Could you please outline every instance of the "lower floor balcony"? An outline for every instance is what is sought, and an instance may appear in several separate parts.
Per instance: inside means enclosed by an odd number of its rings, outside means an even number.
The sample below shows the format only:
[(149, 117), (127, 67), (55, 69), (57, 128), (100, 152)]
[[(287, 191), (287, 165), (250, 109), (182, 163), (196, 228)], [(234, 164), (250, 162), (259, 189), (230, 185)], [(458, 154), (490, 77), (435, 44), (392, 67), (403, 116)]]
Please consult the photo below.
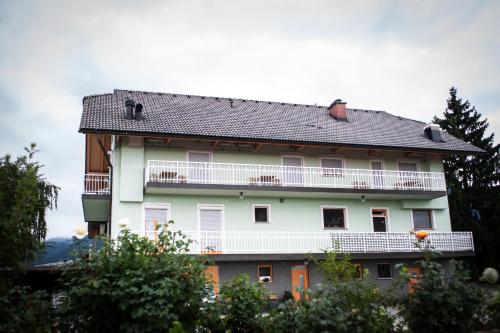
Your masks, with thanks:
[(108, 221), (110, 216), (111, 204), (110, 181), (110, 175), (102, 173), (89, 173), (84, 175), (84, 184), (82, 196), (82, 202), (85, 222), (97, 222), (102, 223)]
[[(419, 243), (414, 233), (406, 232), (264, 232), (254, 232), (236, 231), (232, 232), (198, 231), (187, 231), (183, 234), (193, 241), (190, 245), (190, 252), (194, 254), (287, 254), (322, 253), (326, 250), (335, 250), (342, 253), (409, 253), (422, 251), (422, 247), (428, 247), (440, 252), (474, 252), (472, 232), (429, 232), (427, 238)], [(158, 231), (154, 231), (144, 234), (151, 239), (157, 239)]]

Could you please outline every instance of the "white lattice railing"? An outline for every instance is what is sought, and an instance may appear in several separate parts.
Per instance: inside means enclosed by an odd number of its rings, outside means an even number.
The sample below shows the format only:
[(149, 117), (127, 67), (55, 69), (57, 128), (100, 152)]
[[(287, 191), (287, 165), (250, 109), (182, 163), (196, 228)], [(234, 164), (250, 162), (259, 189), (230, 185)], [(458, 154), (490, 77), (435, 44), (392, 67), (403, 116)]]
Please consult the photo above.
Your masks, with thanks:
[(359, 189), (396, 190), (446, 191), (444, 174), (436, 172), (424, 172), (354, 169), (335, 169), (315, 167), (293, 167), (274, 165), (240, 164), (222, 163), (210, 163), (175, 161), (165, 161), (149, 160), (146, 169), (145, 182), (182, 183), (224, 185), (247, 185), (328, 188)]
[[(212, 232), (188, 231), (183, 233), (193, 240), (190, 248), (192, 253), (241, 254), (275, 254), (298, 253), (321, 253), (327, 249), (335, 249), (340, 252), (351, 253), (411, 252), (417, 252), (421, 250), (417, 245), (417, 240), (414, 234), (407, 232), (390, 232), (386, 233), (378, 232), (254, 232)], [(429, 232), (429, 235), (425, 241), (434, 249), (440, 251), (474, 251), (472, 232)], [(145, 232), (148, 238), (154, 239), (158, 236), (158, 231)]]
[(93, 173), (89, 173), (84, 175), (84, 187), (83, 194), (110, 194), (110, 179), (109, 174)]

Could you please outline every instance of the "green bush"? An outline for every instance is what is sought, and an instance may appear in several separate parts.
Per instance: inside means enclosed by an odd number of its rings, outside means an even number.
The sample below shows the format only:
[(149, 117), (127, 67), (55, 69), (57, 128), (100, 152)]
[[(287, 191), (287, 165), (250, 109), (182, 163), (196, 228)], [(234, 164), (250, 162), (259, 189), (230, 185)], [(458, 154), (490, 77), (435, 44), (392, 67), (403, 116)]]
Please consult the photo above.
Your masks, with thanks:
[(160, 234), (157, 241), (152, 241), (124, 230), (115, 240), (103, 240), (103, 245), (99, 250), (95, 250), (75, 261), (64, 270), (62, 277), (63, 283), (61, 313), (64, 320), (64, 331), (153, 332), (168, 331), (173, 322), (179, 322), (185, 330), (192, 331), (200, 315), (203, 299), (207, 297), (206, 280), (203, 272), (206, 267), (201, 258), (188, 255), (187, 251), (189, 243), (182, 234), (168, 231)]
[[(484, 298), (480, 290), (468, 281), (468, 276), (459, 263), (457, 263), (455, 271), (449, 275), (444, 274), (442, 265), (433, 261), (427, 256), (425, 260), (418, 261), (418, 265), (422, 268), (423, 273), (416, 284), (414, 284), (411, 291), (405, 294), (400, 303), (400, 313), (412, 333), (445, 332), (468, 332), (472, 331), (473, 320), (477, 316)], [(402, 287), (406, 289), (408, 282), (412, 277), (404, 267), (401, 274), (403, 274)]]
[(495, 295), (487, 302), (487, 306), (486, 308), (488, 319), (489, 320), (488, 325), (492, 328), (500, 328), (500, 291), (496, 291)]
[(296, 332), (374, 332), (388, 332), (392, 330), (393, 324), (393, 319), (386, 310), (383, 300), (383, 296), (375, 286), (363, 280), (355, 280), (347, 282), (342, 282), (320, 286), (318, 290), (310, 294), (311, 300), (308, 302), (302, 302), (295, 315)]
[(385, 309), (383, 295), (372, 285), (362, 280), (354, 280), (347, 282), (341, 282), (333, 284), (328, 283), (323, 286), (318, 286), (318, 290), (314, 292), (309, 292), (310, 301), (297, 302), (289, 301), (279, 305), (276, 310), (272, 312), (269, 321), (269, 331), (274, 333), (285, 332), (303, 333), (318, 332), (390, 332), (393, 328), (393, 318)]
[(287, 300), (280, 304), (279, 304), (277, 308), (271, 311), (270, 316), (265, 319), (267, 319), (266, 328), (266, 332), (271, 333), (292, 332), (296, 332), (296, 320), (295, 320), (298, 307), (300, 306), (300, 302), (297, 302), (292, 299)]
[(50, 296), (44, 291), (36, 291), (32, 292), (29, 287), (21, 287), (17, 286), (12, 289), (5, 295), (0, 298), (0, 332), (10, 332), (14, 333), (21, 332), (29, 332), (38, 333), (55, 331), (54, 323), (55, 321), (55, 312), (51, 302)]
[(345, 282), (360, 278), (363, 273), (359, 271), (359, 267), (352, 263), (350, 255), (346, 253), (339, 255), (339, 253), (335, 251), (325, 251), (326, 258), (322, 260), (315, 258), (317, 257), (309, 256), (308, 258), (317, 265), (318, 269), (321, 273), (326, 283), (332, 283)]
[(206, 305), (205, 313), (207, 317), (204, 322), (205, 329), (210, 332), (224, 332), (229, 331), (233, 333), (260, 332), (264, 332), (266, 323), (263, 314), (263, 310), (267, 302), (269, 292), (265, 289), (261, 283), (250, 283), (248, 275), (241, 275), (228, 282), (222, 284), (218, 302)]
[(326, 252), (326, 257), (323, 261), (310, 257), (318, 266), (319, 270), (323, 273), (325, 284), (318, 287), (317, 291), (307, 291), (309, 301), (294, 302), (288, 301), (281, 304), (271, 314), (267, 330), (274, 333), (283, 332), (303, 333), (318, 332), (389, 332), (393, 329), (394, 319), (386, 310), (384, 297), (374, 285), (366, 281), (366, 273), (364, 278), (359, 276), (358, 267), (352, 263), (348, 255), (344, 255), (339, 259), (337, 252)]

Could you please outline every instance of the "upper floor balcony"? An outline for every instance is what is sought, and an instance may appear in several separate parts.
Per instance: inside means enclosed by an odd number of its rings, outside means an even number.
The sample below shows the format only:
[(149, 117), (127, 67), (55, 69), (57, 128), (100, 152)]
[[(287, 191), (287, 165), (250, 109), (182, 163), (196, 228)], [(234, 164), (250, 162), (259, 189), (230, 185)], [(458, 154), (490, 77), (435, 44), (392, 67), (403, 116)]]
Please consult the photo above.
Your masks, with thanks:
[(145, 173), (145, 187), (147, 193), (170, 193), (174, 188), (178, 194), (180, 188), (187, 193), (210, 194), (215, 193), (237, 195), (240, 190), (246, 195), (260, 196), (264, 195), (293, 196), (305, 192), (309, 192), (308, 196), (327, 197), (343, 196), (357, 198), (361, 195), (380, 198), (395, 198), (399, 197), (429, 199), (435, 198), (446, 195), (446, 187), (444, 174), (439, 172), (427, 172), (334, 168), (248, 164), (148, 160)]

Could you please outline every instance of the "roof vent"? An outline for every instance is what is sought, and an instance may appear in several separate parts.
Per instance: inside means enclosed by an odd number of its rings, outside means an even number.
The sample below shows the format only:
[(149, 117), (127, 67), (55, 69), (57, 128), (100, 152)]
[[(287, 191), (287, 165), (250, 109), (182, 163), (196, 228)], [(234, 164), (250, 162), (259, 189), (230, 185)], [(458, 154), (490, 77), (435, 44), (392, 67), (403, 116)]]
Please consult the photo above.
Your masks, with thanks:
[(134, 119), (133, 110), (136, 104), (133, 100), (129, 99), (128, 98), (125, 102), (126, 109), (126, 113), (125, 118), (126, 120), (130, 120)]
[(135, 119), (136, 121), (140, 121), (143, 120), (143, 105), (139, 103), (138, 103), (135, 108)]
[(428, 124), (424, 129), (424, 133), (426, 137), (435, 142), (443, 142), (441, 136), (441, 129), (438, 124)]
[(339, 121), (347, 121), (346, 102), (344, 102), (340, 99), (336, 99), (330, 106), (328, 109), (330, 116)]

